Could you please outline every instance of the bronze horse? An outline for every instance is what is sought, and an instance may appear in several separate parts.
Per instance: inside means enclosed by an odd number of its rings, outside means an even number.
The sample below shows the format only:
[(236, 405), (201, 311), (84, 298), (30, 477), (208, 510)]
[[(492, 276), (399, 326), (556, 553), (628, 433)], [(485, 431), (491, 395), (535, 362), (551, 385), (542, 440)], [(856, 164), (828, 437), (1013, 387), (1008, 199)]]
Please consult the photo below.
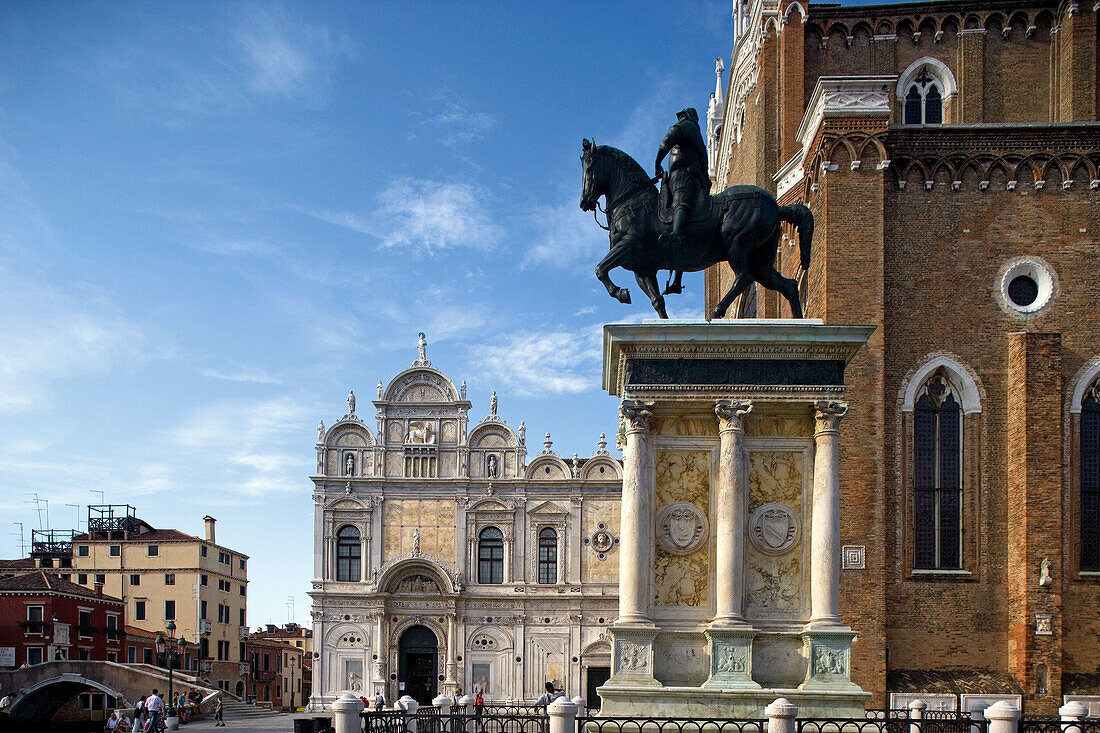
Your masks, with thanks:
[(725, 260), (735, 273), (735, 282), (712, 312), (711, 318), (722, 318), (735, 298), (755, 281), (782, 294), (788, 300), (794, 317), (803, 318), (797, 282), (780, 274), (774, 267), (780, 236), (780, 222), (791, 222), (798, 230), (802, 270), (808, 269), (814, 220), (809, 208), (802, 204), (780, 206), (769, 192), (754, 186), (734, 186), (706, 200), (708, 205), (698, 206), (686, 230), (688, 246), (662, 245), (658, 236), (666, 230), (658, 216), (658, 191), (639, 163), (622, 151), (610, 146), (597, 146), (585, 138), (581, 157), (583, 173), (581, 210), (595, 211), (599, 197), (605, 195), (611, 252), (596, 266), (596, 275), (612, 297), (630, 304), (629, 290), (615, 286), (607, 273), (618, 266), (632, 271), (660, 317), (667, 318), (664, 300), (657, 281), (658, 270), (698, 271)]

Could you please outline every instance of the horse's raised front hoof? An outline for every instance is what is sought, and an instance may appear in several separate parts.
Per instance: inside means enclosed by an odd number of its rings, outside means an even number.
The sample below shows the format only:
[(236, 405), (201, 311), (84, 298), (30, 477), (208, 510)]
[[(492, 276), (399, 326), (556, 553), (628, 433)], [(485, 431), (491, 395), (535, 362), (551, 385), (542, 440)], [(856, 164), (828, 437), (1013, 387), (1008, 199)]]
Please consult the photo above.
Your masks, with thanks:
[(721, 308), (716, 308), (711, 315), (711, 320), (715, 320), (724, 318), (726, 310)]
[(677, 294), (681, 294), (683, 291), (681, 284), (673, 283), (664, 288), (663, 295)]
[(630, 304), (631, 302), (629, 291), (627, 288), (619, 288), (615, 296), (620, 303), (626, 304)]

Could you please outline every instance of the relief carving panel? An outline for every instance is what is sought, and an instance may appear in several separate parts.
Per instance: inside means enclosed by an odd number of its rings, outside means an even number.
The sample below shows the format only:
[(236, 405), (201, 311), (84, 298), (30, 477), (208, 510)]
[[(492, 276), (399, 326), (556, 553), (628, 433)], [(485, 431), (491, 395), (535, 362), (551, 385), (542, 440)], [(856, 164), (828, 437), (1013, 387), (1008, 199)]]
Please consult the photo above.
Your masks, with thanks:
[(707, 544), (709, 495), (710, 451), (678, 451), (658, 451), (656, 462), (656, 489), (659, 520), (657, 530), (654, 570), (654, 604), (664, 606), (700, 606), (706, 604), (709, 573)]
[(802, 563), (803, 538), (801, 532), (801, 512), (803, 504), (804, 456), (802, 451), (780, 450), (751, 451), (749, 458), (749, 518), (746, 530), (744, 603), (746, 615), (750, 618), (798, 619), (805, 605), (805, 584)]

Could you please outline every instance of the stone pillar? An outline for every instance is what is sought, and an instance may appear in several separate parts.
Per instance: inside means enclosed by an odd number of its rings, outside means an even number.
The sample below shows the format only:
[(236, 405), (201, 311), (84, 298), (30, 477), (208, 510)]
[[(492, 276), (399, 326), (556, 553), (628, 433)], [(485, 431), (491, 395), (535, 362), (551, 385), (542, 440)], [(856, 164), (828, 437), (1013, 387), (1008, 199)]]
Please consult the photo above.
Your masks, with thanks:
[(1002, 700), (986, 708), (982, 713), (989, 723), (988, 733), (1017, 733), (1017, 724), (1021, 716), (1021, 711), (1016, 709), (1010, 702)]
[(910, 724), (910, 733), (922, 733), (922, 724), (920, 721), (924, 718), (924, 713), (928, 706), (923, 700), (917, 699), (911, 701), (908, 706), (910, 720), (918, 721)]
[(409, 695), (404, 695), (397, 700), (395, 707), (404, 713), (406, 733), (417, 733), (417, 726), (416, 713), (419, 707), (419, 703)]
[(363, 709), (363, 704), (358, 698), (348, 691), (335, 700), (332, 706), (334, 726), (336, 733), (359, 733), (361, 726), (359, 714)]
[(851, 680), (851, 644), (856, 634), (840, 621), (838, 612), (840, 553), (839, 528), (839, 423), (848, 411), (847, 403), (839, 401), (821, 401), (814, 404), (815, 422), (815, 447), (811, 547), (811, 618), (802, 633), (805, 657), (808, 661), (806, 678), (798, 689), (809, 691), (855, 692), (860, 689)]
[(815, 404), (815, 446), (811, 550), (811, 608), (810, 627), (842, 627), (838, 614), (840, 540), (839, 532), (839, 424), (849, 408), (845, 402), (823, 401)]
[(653, 404), (632, 400), (623, 400), (619, 411), (626, 422), (626, 443), (624, 455), (620, 540), (619, 617), (615, 624), (641, 624), (653, 626), (648, 614), (649, 588), (649, 575), (652, 570), (653, 537), (652, 532), (654, 487), (648, 469), (648, 451), (649, 421), (652, 417)]
[(609, 630), (612, 644), (612, 677), (609, 682), (630, 687), (660, 687), (660, 683), (654, 678), (653, 642), (658, 630), (648, 615), (654, 539), (653, 532), (654, 487), (648, 460), (649, 421), (652, 417), (653, 403), (625, 399), (620, 406), (620, 413), (626, 424), (620, 530), (619, 616)]
[(742, 617), (744, 535), (748, 496), (747, 464), (743, 443), (743, 419), (752, 409), (752, 404), (723, 400), (716, 403), (715, 410), (719, 424), (720, 451), (717, 481), (715, 537), (716, 614), (705, 633), (710, 657), (710, 674), (703, 687), (734, 688), (760, 688), (751, 678), (752, 642), (755, 631)]
[(549, 717), (549, 733), (576, 733), (576, 718), (579, 708), (575, 703), (563, 697), (547, 705), (547, 713)]
[(720, 454), (717, 481), (715, 540), (716, 548), (716, 614), (709, 627), (744, 625), (741, 606), (742, 599), (744, 536), (747, 506), (747, 469), (743, 444), (743, 418), (752, 411), (752, 404), (722, 400), (714, 408), (719, 421)]
[(1062, 724), (1062, 733), (1082, 733), (1082, 726), (1071, 724), (1083, 721), (1088, 715), (1088, 708), (1082, 703), (1075, 701), (1071, 701), (1059, 708), (1059, 714)]
[(768, 719), (767, 733), (795, 733), (797, 728), (795, 720), (799, 709), (785, 698), (779, 698), (766, 707), (764, 711)]
[(447, 656), (445, 666), (445, 678), (443, 684), (443, 688), (449, 692), (453, 693), (457, 688), (457, 664), (456, 660), (457, 652), (455, 615), (447, 615), (447, 644), (446, 642)]

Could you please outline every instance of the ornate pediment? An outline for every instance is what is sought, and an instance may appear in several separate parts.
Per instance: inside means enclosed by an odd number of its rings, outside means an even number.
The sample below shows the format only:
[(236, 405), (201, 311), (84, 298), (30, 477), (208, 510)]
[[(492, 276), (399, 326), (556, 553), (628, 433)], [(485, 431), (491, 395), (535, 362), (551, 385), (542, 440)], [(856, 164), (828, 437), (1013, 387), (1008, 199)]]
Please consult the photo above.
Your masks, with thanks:
[(560, 518), (568, 516), (569, 512), (552, 502), (546, 501), (529, 510), (528, 514), (533, 516), (549, 518)]
[(506, 511), (510, 512), (514, 510), (515, 506), (514, 502), (508, 499), (490, 498), (482, 498), (478, 500), (473, 500), (468, 503), (467, 508), (467, 512), (493, 512)]

